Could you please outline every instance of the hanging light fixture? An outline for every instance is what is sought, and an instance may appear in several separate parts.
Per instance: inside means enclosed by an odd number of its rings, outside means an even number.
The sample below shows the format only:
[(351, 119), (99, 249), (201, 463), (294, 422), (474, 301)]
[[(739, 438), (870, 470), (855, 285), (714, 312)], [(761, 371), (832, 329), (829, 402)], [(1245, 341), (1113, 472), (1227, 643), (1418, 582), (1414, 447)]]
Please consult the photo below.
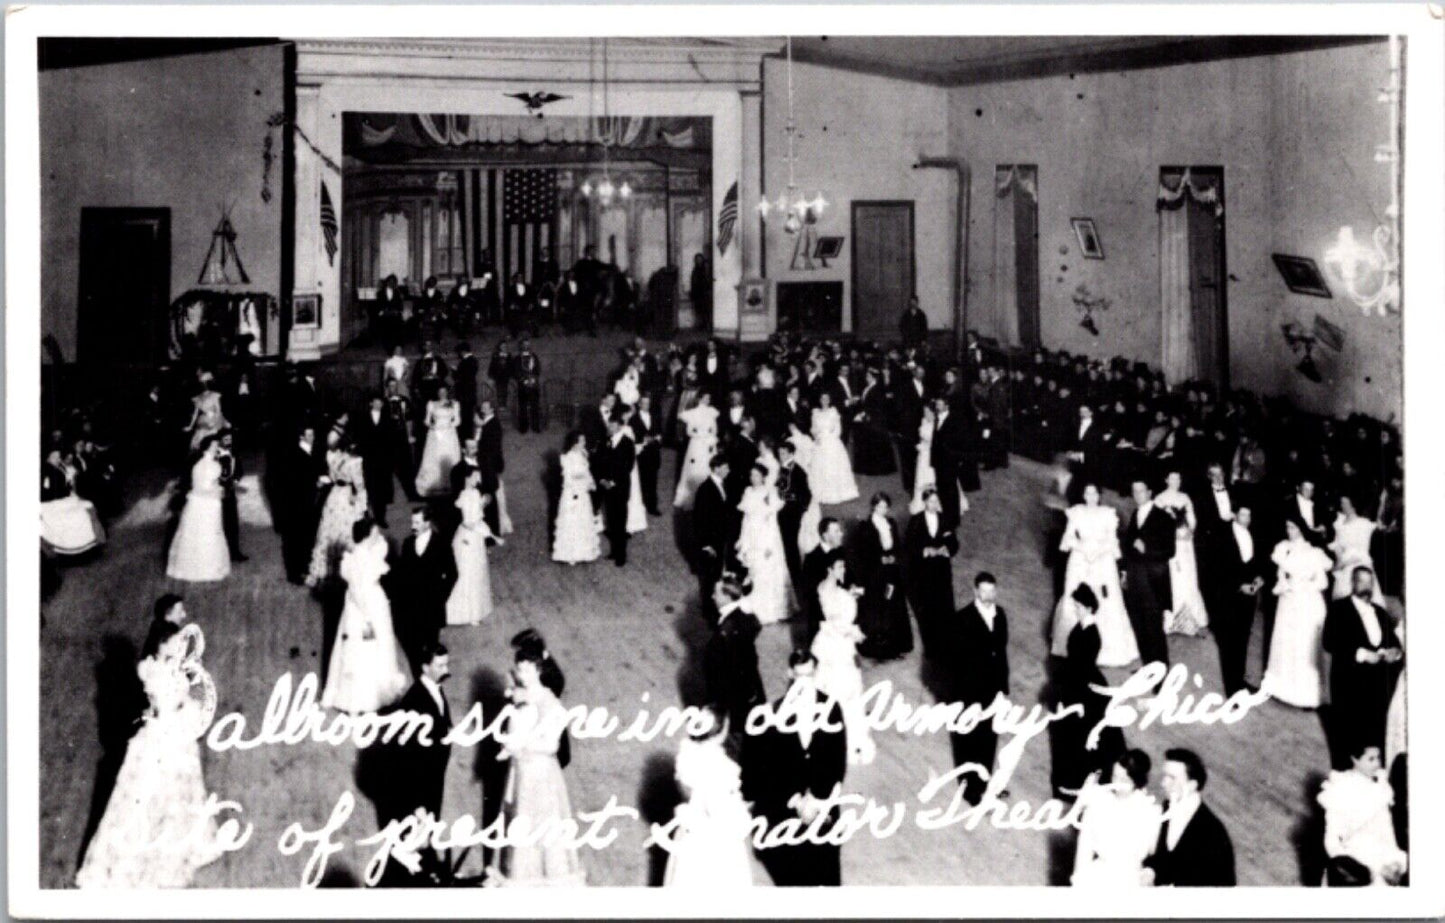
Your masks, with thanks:
[(785, 191), (772, 201), (763, 196), (757, 206), (759, 214), (765, 219), (775, 214), (784, 217), (783, 230), (790, 234), (796, 234), (806, 225), (815, 224), (829, 204), (820, 190), (811, 198), (800, 192), (796, 182), (795, 170), (796, 160), (796, 142), (795, 95), (793, 75), (792, 41), (789, 36), (786, 40), (787, 113), (784, 131), (787, 142), (788, 183)]
[[(601, 177), (588, 177), (578, 189), (585, 198), (594, 198), (604, 207), (611, 205), (615, 197), (625, 201), (631, 197), (633, 191), (629, 182), (624, 176), (619, 183), (614, 183), (610, 169), (610, 150), (616, 139), (616, 127), (612, 124), (610, 116), (610, 94), (608, 40), (603, 37), (602, 66), (602, 85), (603, 105), (602, 122), (604, 129), (595, 136), (602, 149), (603, 155)], [(595, 133), (595, 121), (593, 127)]]

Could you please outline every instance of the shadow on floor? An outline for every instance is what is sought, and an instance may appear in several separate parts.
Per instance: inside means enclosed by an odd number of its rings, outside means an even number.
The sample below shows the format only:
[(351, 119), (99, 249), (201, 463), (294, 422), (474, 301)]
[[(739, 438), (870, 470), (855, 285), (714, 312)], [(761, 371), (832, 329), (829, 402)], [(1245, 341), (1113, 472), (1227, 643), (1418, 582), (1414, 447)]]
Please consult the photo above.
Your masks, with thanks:
[[(675, 758), (673, 754), (664, 752), (655, 752), (646, 757), (636, 800), (643, 823), (665, 825), (671, 821), (678, 807), (685, 798), (675, 780)], [(648, 886), (657, 887), (662, 885), (669, 855), (662, 847), (653, 844), (648, 851)]]
[(113, 790), (131, 738), (147, 708), (148, 700), (136, 671), (138, 652), (132, 639), (119, 634), (108, 634), (102, 640), (102, 656), (95, 669), (96, 687), (95, 703), (98, 731), (102, 754), (97, 764), (94, 786), (89, 813), (76, 860), (78, 866), (103, 816)]

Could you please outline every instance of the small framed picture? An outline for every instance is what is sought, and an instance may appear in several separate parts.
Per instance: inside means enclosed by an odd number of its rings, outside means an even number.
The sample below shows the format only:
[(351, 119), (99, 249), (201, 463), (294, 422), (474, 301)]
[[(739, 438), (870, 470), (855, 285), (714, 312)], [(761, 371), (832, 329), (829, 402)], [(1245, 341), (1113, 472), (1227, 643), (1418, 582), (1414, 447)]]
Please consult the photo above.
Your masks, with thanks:
[(1086, 259), (1104, 260), (1105, 256), (1094, 219), (1090, 218), (1072, 218), (1071, 223), (1076, 236), (1081, 253)]
[(1288, 287), (1292, 292), (1324, 298), (1332, 298), (1332, 293), (1317, 264), (1312, 258), (1275, 253), (1272, 257), (1273, 262)]
[(322, 296), (318, 293), (309, 293), (305, 294), (294, 294), (292, 298), (292, 328), (319, 328), (321, 324), (320, 316)]

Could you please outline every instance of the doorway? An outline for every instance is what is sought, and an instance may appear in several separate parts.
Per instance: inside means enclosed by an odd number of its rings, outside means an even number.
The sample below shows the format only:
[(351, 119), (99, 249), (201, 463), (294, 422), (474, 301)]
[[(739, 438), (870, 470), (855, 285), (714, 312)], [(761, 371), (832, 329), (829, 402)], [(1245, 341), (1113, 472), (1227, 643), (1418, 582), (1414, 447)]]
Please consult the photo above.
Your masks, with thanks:
[(914, 203), (910, 201), (854, 201), (851, 206), (852, 244), (852, 332), (857, 335), (882, 338), (896, 332), (899, 319), (915, 289), (914, 222)]
[(1226, 388), (1229, 382), (1228, 334), (1225, 241), (1225, 196), (1223, 167), (1217, 166), (1161, 167), (1159, 203), (1160, 213), (1160, 258), (1164, 369), (1171, 383), (1196, 379)]
[(170, 210), (166, 208), (109, 208), (84, 207), (81, 214), (77, 359), (86, 363), (125, 364), (160, 362), (166, 358), (169, 343), (168, 312), (170, 297)]

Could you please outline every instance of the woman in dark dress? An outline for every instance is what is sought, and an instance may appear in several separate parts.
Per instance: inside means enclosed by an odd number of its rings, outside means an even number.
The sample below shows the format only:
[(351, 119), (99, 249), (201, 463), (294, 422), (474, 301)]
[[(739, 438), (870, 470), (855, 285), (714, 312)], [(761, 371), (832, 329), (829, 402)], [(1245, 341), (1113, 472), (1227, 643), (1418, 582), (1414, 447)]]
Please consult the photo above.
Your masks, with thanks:
[(882, 382), (880, 370), (871, 366), (867, 369), (864, 389), (860, 399), (860, 412), (854, 417), (853, 452), (853, 467), (856, 474), (878, 476), (891, 474), (897, 471), (888, 427), (891, 398)]
[(935, 638), (940, 627), (948, 624), (956, 610), (953, 584), (952, 559), (959, 547), (956, 535), (943, 520), (941, 502), (936, 489), (929, 487), (921, 494), (925, 509), (912, 517), (907, 528), (905, 543), (907, 558), (907, 588), (925, 654), (929, 655), (937, 646)]
[(1052, 684), (1054, 708), (1057, 714), (1069, 706), (1082, 706), (1082, 715), (1076, 708), (1073, 714), (1050, 725), (1051, 759), (1051, 779), (1055, 798), (1072, 801), (1090, 773), (1106, 770), (1125, 747), (1122, 731), (1115, 726), (1102, 729), (1094, 749), (1088, 747), (1088, 736), (1103, 718), (1109, 701), (1108, 696), (1091, 688), (1107, 686), (1107, 681), (1096, 665), (1101, 641), (1095, 618), (1098, 608), (1098, 598), (1088, 584), (1080, 584), (1070, 596), (1079, 620), (1067, 638), (1067, 657), (1052, 661)]
[(898, 528), (889, 515), (891, 504), (888, 494), (874, 494), (870, 504), (871, 514), (858, 528), (856, 542), (858, 572), (865, 590), (859, 606), (858, 624), (865, 637), (858, 647), (860, 655), (879, 661), (896, 659), (912, 651), (913, 645), (901, 564), (904, 552)]

